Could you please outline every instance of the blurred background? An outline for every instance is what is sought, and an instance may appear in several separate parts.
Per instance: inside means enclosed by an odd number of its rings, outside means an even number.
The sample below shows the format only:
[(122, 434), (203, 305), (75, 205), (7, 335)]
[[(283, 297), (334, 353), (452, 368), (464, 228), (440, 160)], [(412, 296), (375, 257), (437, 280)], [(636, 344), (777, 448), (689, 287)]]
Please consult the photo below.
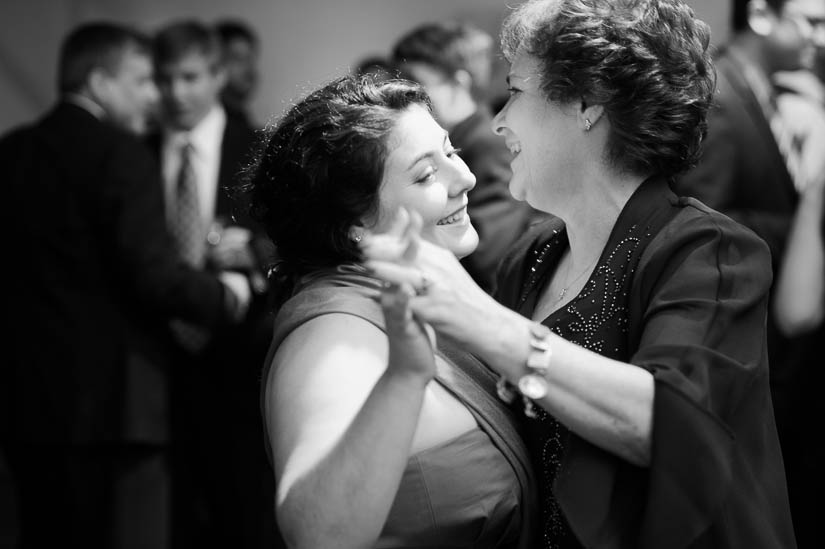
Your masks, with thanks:
[[(54, 77), (60, 39), (77, 24), (98, 19), (108, 19), (133, 24), (149, 32), (172, 19), (195, 16), (207, 23), (226, 17), (244, 20), (258, 33), (261, 42), (260, 83), (252, 105), (252, 118), (260, 123), (280, 114), (291, 101), (313, 87), (347, 71), (364, 57), (385, 53), (401, 34), (419, 23), (447, 19), (467, 20), (495, 35), (510, 5), (519, 4), (510, 0), (139, 0), (0, 0), (0, 133), (12, 126), (34, 119), (56, 100)], [(728, 34), (729, 0), (688, 0), (699, 16), (712, 26), (715, 44), (722, 43)], [(504, 91), (503, 74), (493, 78)]]
[[(225, 17), (243, 20), (252, 27), (260, 39), (260, 82), (251, 106), (251, 116), (256, 123), (262, 124), (277, 116), (296, 98), (329, 79), (350, 71), (359, 61), (374, 55), (385, 55), (398, 36), (419, 23), (451, 19), (471, 22), (495, 36), (502, 21), (515, 1), (497, 0), (85, 0), (0, 0), (0, 134), (16, 125), (33, 120), (57, 100), (54, 82), (58, 50), (62, 37), (77, 24), (93, 20), (105, 19), (132, 24), (149, 33), (173, 19), (196, 16), (208, 24)], [(699, 16), (712, 26), (714, 44), (721, 44), (729, 35), (729, 0), (688, 0)], [(12, 502), (12, 487), (0, 455), (0, 549), (14, 546), (15, 514)], [(500, 57), (493, 78), (503, 94), (505, 66)]]

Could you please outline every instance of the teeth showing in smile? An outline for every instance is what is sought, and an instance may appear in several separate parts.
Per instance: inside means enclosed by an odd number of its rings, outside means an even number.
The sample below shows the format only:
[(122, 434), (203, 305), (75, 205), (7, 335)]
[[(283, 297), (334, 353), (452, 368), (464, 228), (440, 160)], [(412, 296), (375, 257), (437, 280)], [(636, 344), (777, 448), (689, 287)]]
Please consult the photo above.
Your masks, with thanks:
[(437, 221), (437, 225), (446, 225), (455, 223), (459, 221), (463, 218), (463, 210)]
[(521, 148), (520, 144), (515, 143), (513, 144), (508, 145), (508, 147), (510, 151), (514, 156), (520, 153), (521, 152)]

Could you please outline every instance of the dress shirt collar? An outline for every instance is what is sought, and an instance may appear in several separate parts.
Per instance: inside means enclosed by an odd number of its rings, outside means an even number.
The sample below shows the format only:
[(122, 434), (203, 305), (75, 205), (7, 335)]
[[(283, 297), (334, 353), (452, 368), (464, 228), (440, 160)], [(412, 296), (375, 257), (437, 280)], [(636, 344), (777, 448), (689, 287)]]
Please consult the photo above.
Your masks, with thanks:
[(220, 147), (226, 123), (226, 113), (222, 106), (216, 104), (195, 127), (188, 131), (166, 131), (166, 140), (173, 148), (178, 150), (187, 142), (191, 144), (193, 152), (197, 156), (212, 158), (220, 158)]
[(99, 120), (103, 120), (107, 118), (105, 109), (92, 99), (84, 95), (76, 93), (68, 93), (64, 96), (64, 100), (69, 103), (79, 107), (86, 111)]

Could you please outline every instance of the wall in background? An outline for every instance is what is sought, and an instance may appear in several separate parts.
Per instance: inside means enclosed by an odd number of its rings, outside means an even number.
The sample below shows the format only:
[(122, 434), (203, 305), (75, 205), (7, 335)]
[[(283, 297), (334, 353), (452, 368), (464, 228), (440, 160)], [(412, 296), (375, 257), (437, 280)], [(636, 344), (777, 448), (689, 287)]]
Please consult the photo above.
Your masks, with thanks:
[[(253, 114), (260, 123), (281, 112), (292, 100), (321, 83), (345, 72), (360, 59), (368, 55), (385, 53), (397, 37), (413, 26), (426, 21), (449, 19), (466, 19), (495, 34), (510, 5), (519, 3), (502, 0), (231, 0), (61, 0), (0, 0), (0, 132), (38, 116), (55, 100), (54, 83), (57, 53), (62, 37), (78, 23), (104, 18), (134, 24), (148, 33), (173, 18), (196, 17), (206, 22), (227, 16), (245, 19), (256, 29), (262, 41), (261, 84), (253, 106)], [(729, 0), (688, 0), (699, 16), (710, 24), (714, 31), (714, 43), (721, 43), (727, 36)], [(497, 78), (503, 91), (503, 78)]]

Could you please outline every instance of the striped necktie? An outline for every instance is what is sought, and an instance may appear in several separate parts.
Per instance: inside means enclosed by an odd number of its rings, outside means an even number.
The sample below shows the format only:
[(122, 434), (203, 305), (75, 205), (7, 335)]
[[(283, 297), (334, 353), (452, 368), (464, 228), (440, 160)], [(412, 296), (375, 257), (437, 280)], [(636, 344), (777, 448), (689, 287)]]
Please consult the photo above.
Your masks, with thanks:
[(197, 177), (192, 164), (193, 146), (187, 142), (182, 146), (180, 168), (176, 181), (174, 218), (172, 228), (179, 255), (189, 264), (198, 268), (202, 266), (205, 255), (206, 243), (200, 207)]
[[(179, 256), (188, 264), (196, 268), (201, 268), (205, 261), (206, 241), (200, 208), (197, 177), (192, 164), (193, 146), (187, 141), (181, 148), (180, 170), (176, 179), (174, 213), (171, 230)], [(170, 325), (175, 338), (182, 347), (192, 354), (196, 354), (203, 350), (209, 338), (208, 331), (196, 325), (174, 318)]]

